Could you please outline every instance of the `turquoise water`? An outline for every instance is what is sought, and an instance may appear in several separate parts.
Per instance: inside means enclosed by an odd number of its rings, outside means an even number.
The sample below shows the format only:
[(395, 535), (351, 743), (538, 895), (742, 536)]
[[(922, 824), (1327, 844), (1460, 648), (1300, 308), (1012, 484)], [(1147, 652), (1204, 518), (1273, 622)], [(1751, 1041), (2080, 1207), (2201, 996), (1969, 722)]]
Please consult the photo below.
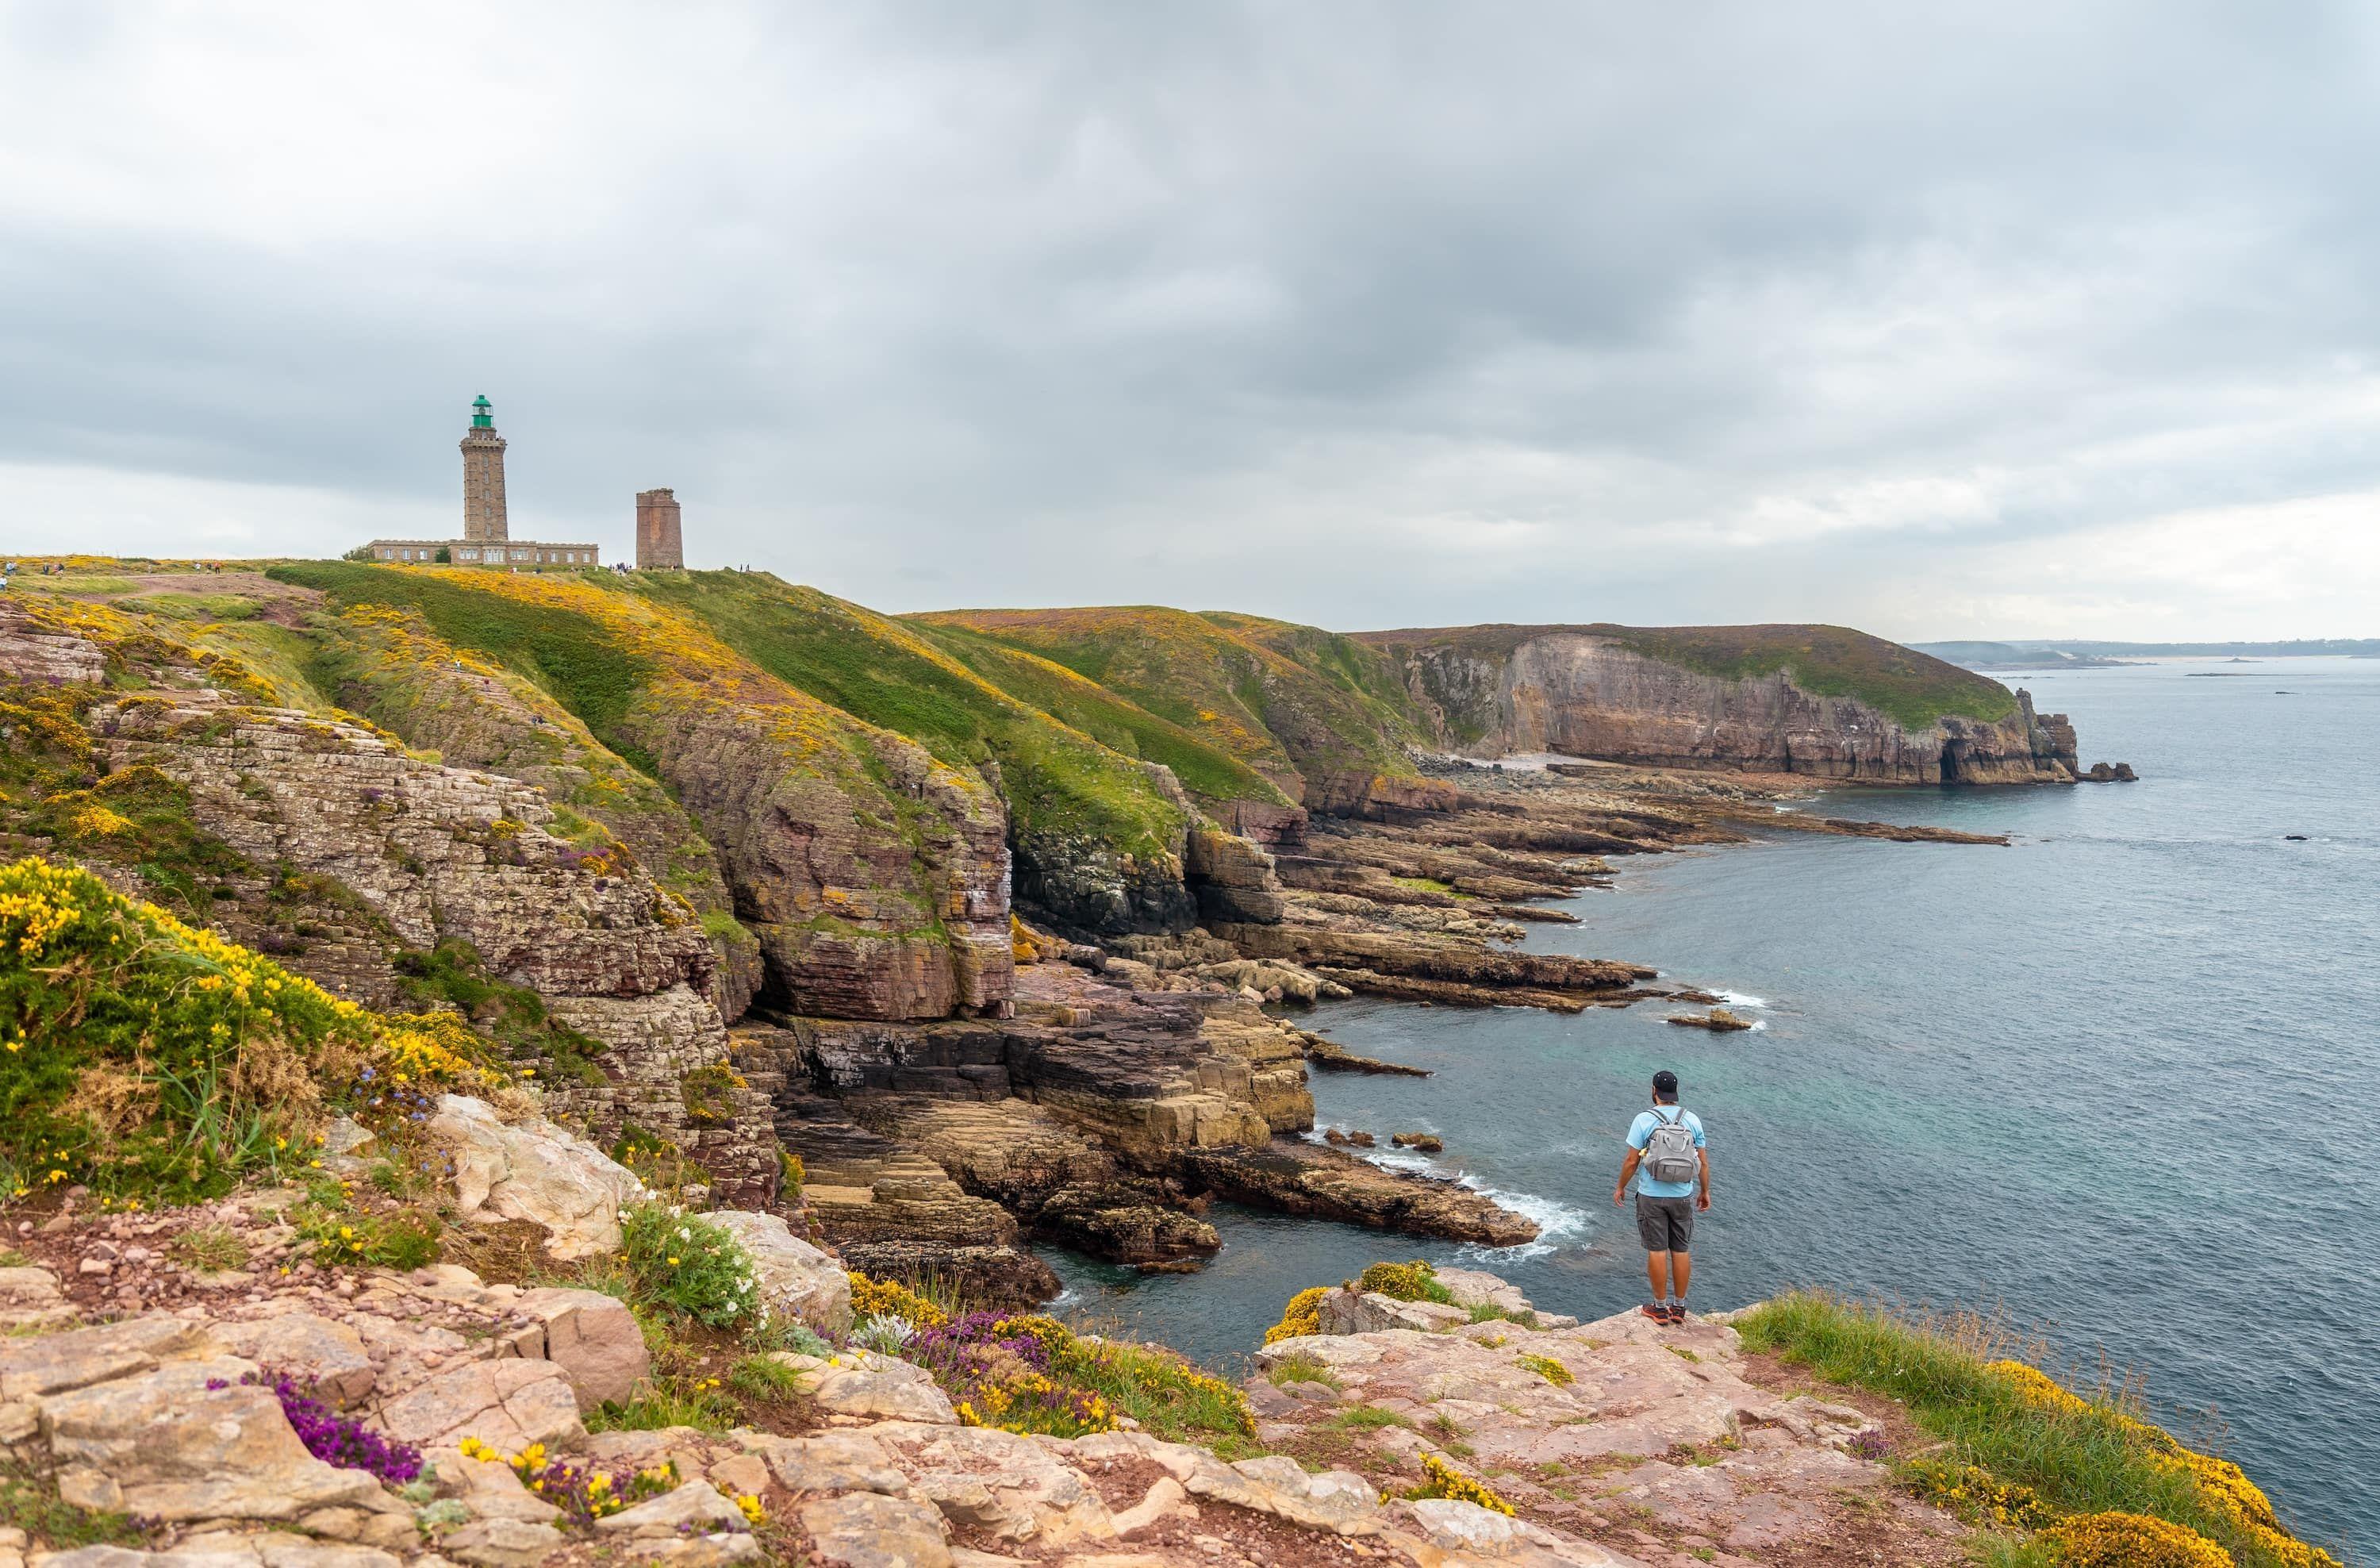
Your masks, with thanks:
[(1621, 861), (1615, 888), (1572, 900), (1581, 926), (1532, 929), (1533, 946), (1657, 964), (1665, 976), (1731, 993), (1761, 1027), (1724, 1037), (1665, 1026), (1662, 1004), (1568, 1016), (1342, 1003), (1305, 1020), (1354, 1049), (1435, 1069), (1429, 1080), (1317, 1076), (1320, 1120), (1381, 1133), (1422, 1127), (1447, 1139), (1434, 1168), (1501, 1194), (1548, 1226), (1539, 1246), (1498, 1254), (1224, 1210), (1225, 1251), (1203, 1274), (1145, 1280), (1053, 1256), (1084, 1307), (1215, 1358), (1245, 1354), (1296, 1288), (1342, 1279), (1375, 1258), (1422, 1255), (1497, 1268), (1548, 1308), (1594, 1318), (1640, 1300), (1643, 1270), (1631, 1226), (1609, 1202), (1621, 1134), (1657, 1066), (1675, 1067), (1711, 1135), (1717, 1203), (1696, 1232), (1695, 1306), (1733, 1307), (1794, 1283), (1998, 1313), (2086, 1376), (2107, 1366), (2137, 1377), (2162, 1419), (2241, 1461), (2307, 1535), (2371, 1562), (2380, 1543), (2380, 1144), (2370, 1125), (2380, 1094), (2380, 662), (2290, 659), (2252, 665), (2168, 663), (2029, 678), (2040, 707), (2071, 711), (2086, 758), (2131, 760), (2144, 782), (2064, 789), (1856, 792), (1816, 803), (1825, 811), (2012, 834), (2010, 849), (1778, 836), (1742, 846)]

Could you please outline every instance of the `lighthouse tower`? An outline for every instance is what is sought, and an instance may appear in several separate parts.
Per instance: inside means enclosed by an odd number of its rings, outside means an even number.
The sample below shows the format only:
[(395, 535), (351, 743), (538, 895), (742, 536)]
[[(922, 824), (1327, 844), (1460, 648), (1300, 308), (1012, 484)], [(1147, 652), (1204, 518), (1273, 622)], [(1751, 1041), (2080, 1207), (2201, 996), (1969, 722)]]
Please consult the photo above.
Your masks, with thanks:
[(508, 539), (504, 458), (506, 443), (493, 429), (491, 402), (482, 395), (474, 399), (471, 424), (460, 444), (464, 464), (464, 540), (471, 541), (503, 542)]

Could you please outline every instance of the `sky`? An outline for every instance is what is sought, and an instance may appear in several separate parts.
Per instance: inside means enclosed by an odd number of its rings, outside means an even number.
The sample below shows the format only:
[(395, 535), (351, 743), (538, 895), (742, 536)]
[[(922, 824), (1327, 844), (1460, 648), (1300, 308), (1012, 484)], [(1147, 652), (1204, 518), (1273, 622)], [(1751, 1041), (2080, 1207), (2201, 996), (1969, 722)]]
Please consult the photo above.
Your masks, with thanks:
[(1982, 5), (1171, 3), (279, 5), (0, 0), (0, 550), (330, 555), (369, 538), (458, 532), (461, 432), (483, 392), (505, 437), (513, 533), (629, 549), (637, 490), (675, 489), (693, 566), (751, 565), (881, 608), (1154, 602), (1247, 611), (1347, 629), (1498, 621), (1837, 621), (1898, 638), (2380, 636), (2380, 7), (2006, 0)]

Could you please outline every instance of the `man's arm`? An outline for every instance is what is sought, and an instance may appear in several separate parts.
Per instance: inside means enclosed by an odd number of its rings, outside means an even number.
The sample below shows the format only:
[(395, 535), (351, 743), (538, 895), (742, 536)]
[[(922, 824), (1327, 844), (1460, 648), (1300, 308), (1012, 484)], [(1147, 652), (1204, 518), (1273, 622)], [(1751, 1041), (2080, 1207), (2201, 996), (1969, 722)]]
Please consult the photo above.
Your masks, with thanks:
[(1614, 1191), (1613, 1201), (1616, 1206), (1624, 1204), (1626, 1195), (1642, 1161), (1643, 1150), (1631, 1146), (1627, 1154)]
[(1699, 1185), (1696, 1198), (1697, 1210), (1707, 1210), (1711, 1205), (1710, 1185), (1711, 1181), (1709, 1161), (1706, 1148), (1698, 1147), (1696, 1151), (1699, 1164)]

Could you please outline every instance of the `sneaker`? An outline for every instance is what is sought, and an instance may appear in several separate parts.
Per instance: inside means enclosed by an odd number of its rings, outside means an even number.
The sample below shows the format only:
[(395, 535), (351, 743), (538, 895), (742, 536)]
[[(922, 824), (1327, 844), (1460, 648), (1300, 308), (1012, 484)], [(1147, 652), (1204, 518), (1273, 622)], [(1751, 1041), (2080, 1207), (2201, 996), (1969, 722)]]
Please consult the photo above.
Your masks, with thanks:
[(1666, 1306), (1670, 1323), (1673, 1326), (1684, 1325), (1688, 1319), (1688, 1313), (1683, 1300), (1672, 1300)]
[(1660, 1326), (1669, 1326), (1674, 1321), (1667, 1306), (1659, 1302), (1640, 1307), (1640, 1314)]

